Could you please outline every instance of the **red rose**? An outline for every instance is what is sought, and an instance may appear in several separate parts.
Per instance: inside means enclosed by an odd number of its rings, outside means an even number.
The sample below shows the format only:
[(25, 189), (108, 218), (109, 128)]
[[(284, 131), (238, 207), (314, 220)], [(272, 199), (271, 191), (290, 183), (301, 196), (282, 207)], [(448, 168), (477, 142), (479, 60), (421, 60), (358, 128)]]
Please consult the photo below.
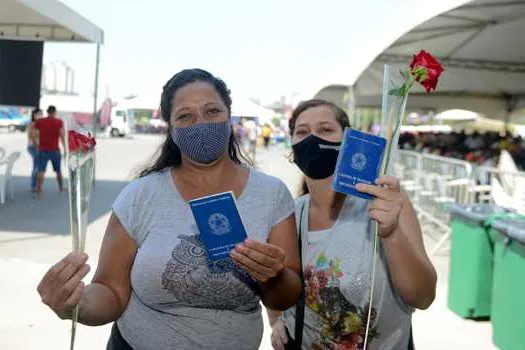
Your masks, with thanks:
[(444, 70), (443, 66), (430, 54), (423, 50), (416, 55), (414, 55), (410, 68), (412, 75), (414, 75), (416, 79), (426, 90), (428, 92), (435, 90), (440, 76)]
[(84, 135), (74, 131), (68, 131), (69, 147), (69, 151), (74, 151), (87, 152), (93, 149), (96, 144), (95, 138), (89, 135)]
[(77, 141), (76, 133), (72, 131), (70, 131), (69, 130), (68, 135), (69, 151), (74, 151), (78, 149), (79, 148), (78, 139)]

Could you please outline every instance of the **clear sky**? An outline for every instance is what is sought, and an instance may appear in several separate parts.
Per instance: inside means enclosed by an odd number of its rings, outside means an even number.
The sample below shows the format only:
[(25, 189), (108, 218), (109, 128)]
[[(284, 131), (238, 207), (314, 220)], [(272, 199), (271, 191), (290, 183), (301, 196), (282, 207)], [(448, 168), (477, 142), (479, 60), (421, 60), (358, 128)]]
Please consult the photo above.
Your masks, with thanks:
[[(101, 54), (101, 92), (103, 97), (108, 85), (111, 97), (119, 97), (130, 93), (156, 94), (170, 77), (182, 68), (197, 67), (206, 69), (223, 78), (236, 95), (259, 98), (264, 102), (276, 101), (281, 95), (290, 96), (293, 92), (307, 97), (329, 83), (351, 83), (373, 58), (399, 36), (421, 22), (443, 11), (461, 4), (466, 0), (257, 0), (61, 0), (66, 4), (103, 29), (106, 39)], [(51, 44), (45, 46), (44, 61), (65, 60), (75, 71), (75, 91), (87, 94), (93, 92), (95, 46), (87, 44)]]

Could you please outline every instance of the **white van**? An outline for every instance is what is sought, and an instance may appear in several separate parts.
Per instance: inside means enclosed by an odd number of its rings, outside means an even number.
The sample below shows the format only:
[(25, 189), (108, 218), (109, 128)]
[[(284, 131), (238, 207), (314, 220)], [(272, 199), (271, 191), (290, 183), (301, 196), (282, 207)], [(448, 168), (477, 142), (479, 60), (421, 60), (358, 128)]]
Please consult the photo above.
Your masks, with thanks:
[(111, 111), (110, 122), (108, 127), (109, 133), (112, 137), (124, 137), (129, 135), (133, 133), (135, 128), (135, 121), (134, 114), (133, 110), (120, 107), (121, 106), (114, 106)]

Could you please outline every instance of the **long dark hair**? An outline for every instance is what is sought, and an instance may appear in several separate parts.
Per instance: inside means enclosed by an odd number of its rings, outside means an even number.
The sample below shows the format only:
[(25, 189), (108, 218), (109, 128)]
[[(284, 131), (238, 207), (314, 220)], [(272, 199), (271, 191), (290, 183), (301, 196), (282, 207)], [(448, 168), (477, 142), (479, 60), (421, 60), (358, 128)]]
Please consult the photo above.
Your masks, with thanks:
[(31, 111), (31, 122), (35, 122), (36, 120), (36, 115), (39, 113), (41, 113), (41, 109), (36, 108)]
[[(181, 71), (173, 76), (165, 85), (161, 96), (160, 109), (163, 120), (168, 123), (168, 127), (165, 140), (161, 147), (160, 152), (153, 164), (140, 172), (140, 178), (152, 173), (161, 171), (168, 167), (179, 167), (182, 162), (181, 152), (177, 145), (173, 141), (171, 135), (171, 123), (170, 118), (173, 106), (172, 105), (173, 98), (177, 91), (189, 84), (196, 82), (204, 82), (209, 84), (214, 87), (227, 107), (229, 116), (231, 115), (231, 108), (232, 102), (229, 89), (223, 81), (204, 70), (200, 69), (187, 69)], [(251, 159), (244, 155), (235, 138), (233, 131), (230, 137), (228, 149), (228, 154), (232, 161), (238, 164), (252, 165)]]
[[(293, 138), (294, 133), (297, 120), (302, 113), (311, 108), (318, 107), (322, 106), (327, 107), (332, 110), (335, 116), (337, 121), (341, 126), (343, 130), (347, 127), (350, 127), (350, 123), (349, 118), (346, 112), (342, 109), (333, 103), (325, 100), (317, 99), (312, 99), (300, 103), (297, 107), (293, 112), (291, 117), (289, 120), (289, 127), (290, 137)], [(299, 194), (301, 196), (309, 193), (305, 178), (303, 178)]]

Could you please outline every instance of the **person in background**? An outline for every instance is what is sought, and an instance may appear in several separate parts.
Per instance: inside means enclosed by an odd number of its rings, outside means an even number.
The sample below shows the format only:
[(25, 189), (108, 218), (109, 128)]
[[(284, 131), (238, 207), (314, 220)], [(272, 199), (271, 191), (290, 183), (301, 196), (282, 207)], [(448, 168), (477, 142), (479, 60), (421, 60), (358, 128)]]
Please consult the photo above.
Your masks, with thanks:
[(484, 140), (482, 136), (478, 131), (475, 131), (465, 139), (464, 144), (468, 151), (475, 151), (481, 148), (485, 148), (487, 146), (484, 144)]
[(242, 145), (244, 141), (245, 131), (244, 125), (244, 121), (242, 119), (235, 125), (234, 126), (234, 136), (237, 143), (237, 144)]
[(38, 163), (38, 136), (34, 129), (34, 125), (36, 121), (42, 117), (42, 113), (41, 109), (34, 109), (31, 113), (31, 120), (27, 127), (28, 144), (27, 149), (32, 159), (32, 164), (31, 179), (30, 184), (32, 193), (37, 191), (37, 185)]
[(35, 136), (38, 140), (38, 166), (37, 185), (36, 192), (41, 195), (46, 170), (48, 162), (50, 161), (56, 176), (59, 191), (61, 192), (65, 191), (61, 170), (61, 155), (59, 145), (59, 141), (61, 142), (64, 153), (66, 152), (64, 122), (55, 116), (57, 111), (55, 106), (50, 105), (47, 110), (47, 117), (36, 120), (33, 127), (35, 132)]
[(267, 123), (265, 123), (262, 130), (262, 135), (264, 142), (264, 146), (267, 150), (268, 148), (271, 140), (272, 132), (273, 132), (271, 126)]
[(252, 120), (248, 120), (245, 124), (245, 125), (247, 129), (246, 133), (247, 151), (253, 161), (257, 160), (256, 159), (257, 141), (259, 133), (258, 132), (258, 128), (256, 122)]
[[(231, 123), (231, 97), (226, 84), (206, 71), (192, 69), (179, 72), (170, 79), (164, 87), (161, 99), (162, 118), (170, 126), (157, 161), (123, 190), (115, 202), (102, 245), (97, 270), (91, 284), (85, 287), (81, 280), (88, 272), (87, 255), (71, 254), (51, 268), (38, 287), (42, 300), (62, 318), (70, 319), (75, 305), (80, 304), (79, 323), (95, 326), (115, 321), (107, 349), (163, 350), (168, 349), (224, 349), (255, 350), (259, 348), (263, 330), (260, 302), (273, 309), (284, 310), (297, 302), (302, 288), (299, 274), (299, 258), (295, 226), (293, 198), (282, 181), (253, 169), (242, 155), (233, 135)], [(231, 258), (214, 262), (209, 261), (188, 202), (193, 199), (228, 191), (233, 192), (249, 238), (231, 251)]]
[[(296, 219), (302, 251), (305, 290), (304, 295), (305, 305), (302, 349), (363, 349), (368, 313), (371, 306), (371, 326), (368, 335), (368, 349), (407, 350), (411, 344), (411, 315), (414, 308), (427, 309), (434, 300), (436, 284), (436, 272), (425, 251), (420, 224), (408, 196), (402, 191), (398, 179), (388, 176), (381, 176), (374, 185), (359, 184), (356, 190), (373, 196), (373, 200), (367, 200), (334, 192), (332, 182), (344, 129), (350, 126), (348, 117), (344, 111), (332, 103), (322, 100), (310, 100), (299, 105), (288, 122), (293, 145), (293, 159), (305, 176), (302, 196), (296, 200)], [(285, 349), (288, 343), (295, 342), (296, 307), (283, 312), (268, 311), (272, 328), (272, 344), (275, 349)], [(372, 220), (379, 224), (379, 245), (373, 302), (369, 305), (374, 253), (374, 233)]]

